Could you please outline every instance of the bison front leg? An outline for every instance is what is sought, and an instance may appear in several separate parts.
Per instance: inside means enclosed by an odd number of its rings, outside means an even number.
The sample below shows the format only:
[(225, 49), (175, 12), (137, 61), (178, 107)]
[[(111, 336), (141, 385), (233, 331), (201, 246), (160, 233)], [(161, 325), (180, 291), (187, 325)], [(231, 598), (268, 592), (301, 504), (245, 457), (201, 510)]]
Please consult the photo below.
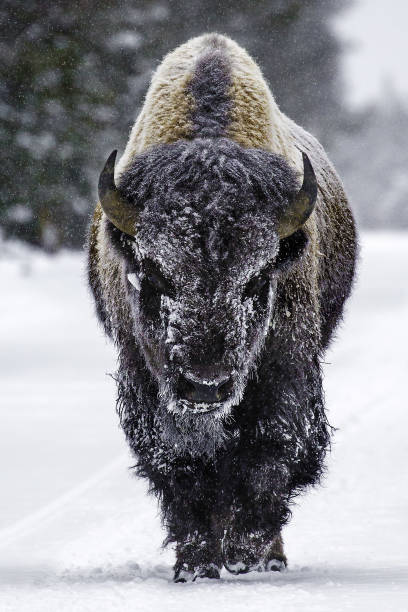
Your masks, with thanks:
[(194, 581), (198, 578), (219, 578), (222, 565), (221, 543), (225, 522), (221, 518), (218, 499), (219, 489), (214, 470), (200, 466), (187, 473), (177, 472), (171, 479), (171, 484), (163, 491), (162, 504), (164, 522), (168, 530), (168, 542), (176, 543), (176, 562), (174, 568), (174, 581), (179, 582)]
[(229, 524), (225, 532), (222, 545), (223, 563), (226, 569), (232, 573), (237, 574), (246, 573), (250, 571), (280, 571), (286, 567), (287, 561), (284, 551), (281, 530), (289, 515), (288, 496), (286, 492), (285, 481), (278, 466), (264, 464), (249, 468), (248, 462), (242, 461), (240, 475), (236, 482), (230, 514)]
[(177, 543), (176, 548), (176, 563), (174, 567), (174, 582), (185, 582), (194, 581), (198, 578), (204, 578), (219, 579), (222, 565), (221, 540), (219, 537), (214, 537), (214, 533), (202, 533), (197, 532), (188, 535), (183, 541)]

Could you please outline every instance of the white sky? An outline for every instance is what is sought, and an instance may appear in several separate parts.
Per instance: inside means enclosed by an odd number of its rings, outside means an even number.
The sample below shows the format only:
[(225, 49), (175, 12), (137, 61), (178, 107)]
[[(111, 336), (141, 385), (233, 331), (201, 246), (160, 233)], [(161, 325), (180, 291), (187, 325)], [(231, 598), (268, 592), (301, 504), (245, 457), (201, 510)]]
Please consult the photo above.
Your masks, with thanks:
[(384, 88), (391, 85), (395, 90), (408, 100), (408, 0), (355, 0), (355, 5), (341, 14), (335, 22), (335, 29), (349, 46), (344, 59), (344, 76), (346, 85), (348, 89), (348, 101), (354, 105), (361, 105), (379, 96)]

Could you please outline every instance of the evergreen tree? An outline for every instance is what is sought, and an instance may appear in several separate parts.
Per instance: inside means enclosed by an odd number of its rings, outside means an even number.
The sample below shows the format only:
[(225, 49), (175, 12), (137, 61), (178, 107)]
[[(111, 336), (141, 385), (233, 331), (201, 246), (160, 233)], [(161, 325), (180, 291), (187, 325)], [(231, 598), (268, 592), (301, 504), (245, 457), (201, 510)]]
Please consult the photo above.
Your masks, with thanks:
[(408, 228), (408, 178), (407, 174), (408, 160), (408, 150), (406, 144), (406, 136), (408, 132), (408, 110), (406, 105), (389, 86), (379, 103), (356, 114), (349, 124), (350, 129), (338, 134), (332, 153), (339, 171), (344, 178), (345, 186), (353, 205), (359, 225), (369, 228), (390, 228), (399, 229)]
[(78, 0), (74, 2), (66, 0), (3, 0), (0, 10), (1, 36), (0, 51), (3, 62), (0, 71), (1, 104), (0, 109), (2, 149), (0, 207), (1, 223), (4, 235), (17, 237), (52, 251), (62, 246), (80, 247), (84, 239), (86, 225), (96, 197), (97, 176), (106, 156), (115, 147), (124, 147), (128, 132), (140, 107), (152, 73), (164, 54), (192, 36), (211, 31), (225, 33), (244, 46), (259, 62), (283, 111), (310, 129), (327, 144), (334, 131), (333, 117), (341, 118), (338, 67), (340, 47), (330, 27), (330, 19), (348, 0), (235, 0), (127, 0)]

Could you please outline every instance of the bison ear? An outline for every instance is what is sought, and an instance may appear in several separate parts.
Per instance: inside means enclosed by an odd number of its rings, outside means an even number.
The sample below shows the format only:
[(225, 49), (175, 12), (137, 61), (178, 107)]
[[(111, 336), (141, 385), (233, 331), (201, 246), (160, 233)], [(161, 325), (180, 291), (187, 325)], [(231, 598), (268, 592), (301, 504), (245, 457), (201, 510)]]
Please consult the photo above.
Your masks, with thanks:
[(99, 199), (103, 210), (110, 221), (121, 231), (131, 236), (135, 236), (136, 230), (136, 225), (141, 209), (127, 200), (124, 196), (121, 195), (116, 186), (114, 176), (115, 163), (117, 150), (114, 150), (109, 156), (101, 173), (99, 178), (98, 189)]
[(299, 191), (290, 203), (288, 207), (279, 220), (278, 233), (281, 239), (288, 237), (302, 227), (313, 212), (316, 202), (318, 185), (314, 171), (308, 156), (302, 152), (303, 162), (303, 167), (304, 173), (302, 186)]

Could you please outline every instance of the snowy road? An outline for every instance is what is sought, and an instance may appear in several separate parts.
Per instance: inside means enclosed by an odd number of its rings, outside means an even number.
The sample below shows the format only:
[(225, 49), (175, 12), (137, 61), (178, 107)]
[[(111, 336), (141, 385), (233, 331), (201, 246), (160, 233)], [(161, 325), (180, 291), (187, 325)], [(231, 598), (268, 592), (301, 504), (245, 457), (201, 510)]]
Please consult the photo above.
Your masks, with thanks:
[(105, 373), (115, 369), (114, 355), (97, 328), (85, 288), (83, 266), (79, 255), (61, 255), (53, 259), (12, 248), (13, 258), (0, 251), (0, 270), (3, 292), (0, 304), (1, 386), (0, 611), (150, 611), (262, 611), (267, 610), (408, 612), (408, 407), (406, 388), (408, 376), (408, 235), (370, 235), (364, 237), (359, 279), (343, 328), (327, 360), (325, 385), (330, 422), (337, 427), (325, 485), (305, 495), (293, 511), (293, 519), (284, 532), (290, 568), (282, 574), (235, 577), (223, 572), (222, 581), (185, 585), (171, 583), (173, 551), (160, 551), (162, 533), (155, 501), (147, 496), (145, 483), (132, 478), (127, 469), (131, 462), (114, 413), (114, 383)]

